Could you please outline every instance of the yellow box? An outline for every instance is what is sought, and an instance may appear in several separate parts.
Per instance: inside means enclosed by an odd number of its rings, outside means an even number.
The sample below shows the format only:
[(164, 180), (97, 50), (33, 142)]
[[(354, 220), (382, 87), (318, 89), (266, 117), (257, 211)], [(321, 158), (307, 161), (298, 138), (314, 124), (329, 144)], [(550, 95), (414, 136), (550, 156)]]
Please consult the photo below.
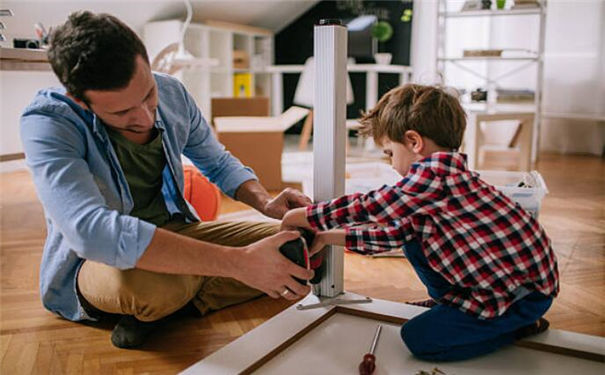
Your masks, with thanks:
[(233, 92), (233, 97), (252, 97), (254, 93), (253, 92), (252, 74), (248, 73), (235, 73), (233, 79), (233, 85), (234, 83)]

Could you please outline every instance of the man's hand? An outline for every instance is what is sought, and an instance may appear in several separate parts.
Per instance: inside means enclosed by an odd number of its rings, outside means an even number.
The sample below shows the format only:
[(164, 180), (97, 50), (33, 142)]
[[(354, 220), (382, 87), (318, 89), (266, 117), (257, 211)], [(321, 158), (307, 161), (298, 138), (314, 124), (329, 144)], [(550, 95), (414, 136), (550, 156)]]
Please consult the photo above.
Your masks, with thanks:
[(302, 285), (292, 278), (295, 277), (306, 280), (313, 278), (314, 272), (301, 267), (292, 262), (279, 252), (279, 246), (300, 236), (300, 232), (288, 231), (271, 236), (245, 247), (241, 255), (235, 259), (237, 272), (233, 277), (242, 282), (254, 288), (261, 290), (273, 298), (283, 297), (290, 300), (298, 299), (310, 293), (310, 287)]
[(264, 208), (263, 213), (267, 216), (277, 219), (282, 219), (289, 210), (300, 207), (304, 207), (312, 204), (311, 199), (296, 189), (286, 188), (279, 195), (267, 202)]

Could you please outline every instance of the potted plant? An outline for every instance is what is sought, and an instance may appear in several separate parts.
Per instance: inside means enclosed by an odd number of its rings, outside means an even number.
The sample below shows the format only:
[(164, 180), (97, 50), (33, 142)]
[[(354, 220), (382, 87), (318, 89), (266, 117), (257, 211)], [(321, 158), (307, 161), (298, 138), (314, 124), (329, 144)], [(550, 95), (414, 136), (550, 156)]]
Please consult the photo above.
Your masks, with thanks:
[[(385, 21), (377, 21), (374, 25), (371, 31), (372, 36), (378, 41), (379, 45), (390, 40), (393, 34), (393, 29), (389, 22)], [(377, 64), (390, 64), (392, 58), (392, 54), (390, 53), (379, 52), (374, 55)]]

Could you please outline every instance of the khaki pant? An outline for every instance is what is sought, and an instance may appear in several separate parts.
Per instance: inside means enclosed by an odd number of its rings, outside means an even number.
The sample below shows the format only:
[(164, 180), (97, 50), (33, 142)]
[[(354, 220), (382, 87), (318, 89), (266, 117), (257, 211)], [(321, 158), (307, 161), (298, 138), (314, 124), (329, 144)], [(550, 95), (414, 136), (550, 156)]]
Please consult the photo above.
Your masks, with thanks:
[[(231, 278), (166, 274), (136, 269), (122, 270), (92, 261), (85, 261), (78, 275), (78, 288), (81, 295), (91, 306), (103, 312), (126, 315), (133, 315), (140, 321), (155, 321), (177, 311), (191, 301), (203, 315), (210, 312), (260, 296), (263, 293)], [(275, 224), (244, 222), (206, 222), (193, 224), (171, 223), (163, 228), (204, 241), (227, 246), (245, 246), (278, 232), (279, 226)]]

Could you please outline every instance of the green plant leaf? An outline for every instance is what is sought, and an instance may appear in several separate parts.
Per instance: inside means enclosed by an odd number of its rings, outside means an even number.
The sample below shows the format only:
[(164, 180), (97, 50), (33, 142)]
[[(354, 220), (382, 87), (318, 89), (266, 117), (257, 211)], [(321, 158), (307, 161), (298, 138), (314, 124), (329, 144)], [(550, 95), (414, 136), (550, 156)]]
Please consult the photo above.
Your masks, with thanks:
[(374, 25), (371, 31), (372, 36), (380, 42), (386, 42), (392, 37), (393, 33), (393, 28), (388, 22), (384, 21), (377, 21)]

